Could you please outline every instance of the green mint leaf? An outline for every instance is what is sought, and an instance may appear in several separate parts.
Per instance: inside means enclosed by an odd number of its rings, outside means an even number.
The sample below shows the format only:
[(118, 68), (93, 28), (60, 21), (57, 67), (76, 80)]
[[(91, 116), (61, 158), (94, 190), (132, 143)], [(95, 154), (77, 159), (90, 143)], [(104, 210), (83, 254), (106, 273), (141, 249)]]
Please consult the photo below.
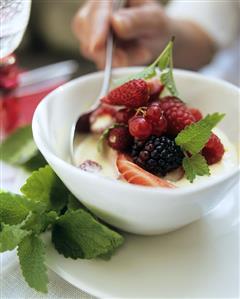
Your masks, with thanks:
[(47, 162), (43, 156), (40, 152), (41, 151), (36, 151), (35, 155), (34, 155), (28, 159), (28, 160), (18, 166), (22, 166), (25, 170), (29, 172), (33, 172), (34, 170), (38, 170), (39, 168), (44, 167), (47, 165)]
[(178, 91), (177, 91), (173, 76), (173, 70), (172, 72), (171, 68), (170, 68), (163, 70), (161, 73), (160, 79), (161, 81), (169, 91), (172, 95), (177, 97), (178, 95)]
[(62, 254), (66, 257), (70, 257), (74, 259), (79, 258), (91, 259), (103, 255), (113, 252), (117, 248), (123, 243), (123, 237), (110, 229), (96, 220), (91, 214), (82, 209), (74, 211), (70, 211), (64, 215), (60, 217), (56, 223), (53, 228), (52, 235), (52, 240), (57, 251)]
[(29, 235), (31, 236), (26, 236), (18, 246), (18, 253), (20, 264), (22, 271), (24, 277), (29, 286), (33, 288), (38, 291), (45, 293), (47, 292), (47, 286), (48, 280), (45, 266), (44, 261), (45, 252), (44, 245), (41, 239), (35, 235)]
[(17, 245), (21, 242), (23, 238), (27, 236), (31, 232), (22, 229), (20, 226), (21, 225), (14, 225), (2, 224), (2, 229), (0, 233), (0, 252), (6, 252), (4, 251), (12, 250), (17, 247)]
[(173, 40), (171, 40), (167, 45), (160, 55), (155, 63), (157, 64), (161, 71), (167, 68), (169, 68), (170, 64), (171, 64), (172, 56), (173, 44)]
[(195, 123), (188, 126), (178, 134), (175, 140), (176, 144), (180, 146), (186, 151), (190, 152), (191, 154), (195, 154), (201, 151), (209, 139), (211, 134), (212, 129), (222, 120), (225, 115), (226, 114), (213, 113), (215, 114), (208, 115), (203, 119)]
[(198, 176), (210, 175), (210, 171), (207, 163), (205, 159), (202, 155), (198, 153), (190, 157), (185, 157), (183, 160), (183, 167), (185, 171), (185, 174), (188, 180), (192, 183), (198, 174)]
[(114, 86), (119, 86), (131, 80), (136, 79), (149, 79), (155, 76), (156, 76), (156, 64), (153, 64), (145, 68), (141, 71), (139, 73), (135, 74), (122, 78), (121, 78), (114, 80)]
[(103, 152), (103, 149), (105, 140), (107, 137), (112, 127), (105, 129), (99, 138), (99, 139), (97, 143), (97, 149), (99, 153)]
[(36, 146), (33, 140), (31, 126), (26, 126), (18, 129), (12, 134), (7, 138), (6, 138), (0, 146), (0, 160), (2, 160), (13, 165), (19, 166), (28, 160), (36, 154), (37, 150)]
[(38, 171), (34, 171), (31, 176), (27, 179), (26, 184), (22, 186), (21, 191), (24, 195), (33, 201), (38, 202), (42, 202), (46, 204), (48, 210), (54, 210), (60, 212), (62, 208), (66, 205), (69, 192), (62, 182), (53, 171), (50, 166), (45, 166), (44, 168), (40, 168)]
[(33, 207), (33, 204), (27, 199), (24, 196), (10, 193), (8, 192), (1, 192), (0, 195), (0, 223), (3, 223), (11, 225), (19, 224), (20, 223), (26, 218)]
[(51, 211), (47, 213), (45, 211), (41, 213), (36, 212), (32, 212), (27, 218), (22, 227), (27, 230), (31, 230), (33, 232), (37, 234), (39, 234), (45, 231), (46, 231), (49, 226), (50, 225), (54, 224), (58, 216), (56, 212), (55, 211)]
[(177, 96), (178, 96), (178, 92), (175, 83), (173, 73), (173, 43), (174, 39), (172, 37), (172, 39), (167, 45), (163, 51), (159, 56), (151, 65), (147, 67), (142, 71), (136, 74), (127, 77), (114, 80), (115, 86), (118, 86), (123, 84), (130, 80), (137, 79), (149, 79), (155, 76), (156, 76), (156, 66), (158, 66), (161, 72), (160, 79), (161, 81), (166, 87), (172, 95)]
[(162, 53), (159, 58), (158, 64), (159, 68), (161, 71), (160, 79), (161, 81), (173, 96), (178, 96), (178, 92), (175, 83), (173, 73), (173, 38), (168, 44)]
[(81, 208), (85, 208), (84, 207), (81, 203), (73, 194), (69, 194), (68, 198), (68, 202), (67, 207), (69, 211), (72, 211), (77, 210)]

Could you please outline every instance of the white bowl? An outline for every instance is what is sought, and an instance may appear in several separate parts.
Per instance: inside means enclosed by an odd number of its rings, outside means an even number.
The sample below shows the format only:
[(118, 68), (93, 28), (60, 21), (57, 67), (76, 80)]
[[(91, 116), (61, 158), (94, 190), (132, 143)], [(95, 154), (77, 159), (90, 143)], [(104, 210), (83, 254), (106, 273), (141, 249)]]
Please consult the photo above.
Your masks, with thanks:
[[(197, 184), (172, 190), (168, 189), (137, 186), (87, 173), (73, 166), (68, 163), (70, 129), (74, 121), (94, 100), (99, 92), (103, 76), (102, 71), (78, 78), (60, 87), (48, 95), (37, 107), (33, 120), (33, 133), (36, 144), (50, 165), (65, 184), (78, 199), (98, 216), (108, 223), (128, 232), (140, 234), (159, 234), (175, 230), (200, 218), (215, 207), (238, 181), (239, 167), (223, 174)], [(198, 107), (205, 113), (224, 112), (226, 116), (219, 126), (232, 142), (237, 145), (238, 141), (239, 97), (239, 88), (222, 81), (205, 77), (199, 74), (187, 71), (175, 70), (175, 79), (182, 98), (193, 106)], [(124, 68), (114, 70), (114, 78), (137, 72), (141, 68)]]

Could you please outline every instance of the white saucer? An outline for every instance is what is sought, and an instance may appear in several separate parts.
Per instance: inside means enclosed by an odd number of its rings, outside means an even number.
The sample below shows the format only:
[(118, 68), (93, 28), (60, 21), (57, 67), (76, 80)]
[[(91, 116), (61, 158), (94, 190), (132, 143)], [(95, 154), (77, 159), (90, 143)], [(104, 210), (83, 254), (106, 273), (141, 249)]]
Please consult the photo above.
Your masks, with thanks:
[[(238, 201), (240, 192), (238, 185), (220, 204), (217, 208), (201, 220), (175, 232), (156, 237), (142, 237), (131, 235), (126, 235), (126, 241), (123, 247), (119, 249), (110, 261), (96, 260), (92, 261), (67, 259), (57, 253), (51, 243), (49, 235), (44, 237), (47, 247), (47, 265), (60, 276), (73, 285), (91, 294), (101, 298), (143, 298), (147, 299), (158, 298), (239, 298), (238, 278), (239, 274), (239, 208)], [(17, 192), (28, 174), (2, 163), (3, 173), (1, 184), (3, 189)]]
[(216, 298), (238, 298), (238, 266), (239, 262), (238, 241), (239, 216), (238, 209), (238, 191), (236, 187), (218, 207), (203, 219), (175, 232), (157, 237), (143, 237), (132, 235), (126, 235), (126, 241), (124, 245), (110, 261), (96, 260), (92, 261), (67, 259), (57, 253), (48, 237), (47, 246), (47, 265), (59, 275), (73, 285), (95, 296), (102, 298)]

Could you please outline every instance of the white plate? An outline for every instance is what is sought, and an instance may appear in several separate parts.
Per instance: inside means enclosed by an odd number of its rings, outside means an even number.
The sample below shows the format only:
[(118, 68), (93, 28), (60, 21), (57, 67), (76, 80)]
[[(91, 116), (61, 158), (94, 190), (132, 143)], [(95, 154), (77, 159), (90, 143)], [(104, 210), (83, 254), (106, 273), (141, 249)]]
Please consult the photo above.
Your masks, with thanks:
[(203, 219), (175, 232), (157, 237), (141, 237), (133, 235), (125, 235), (126, 241), (124, 245), (110, 261), (96, 260), (92, 261), (67, 259), (57, 253), (48, 238), (47, 245), (47, 263), (49, 267), (63, 278), (75, 286), (91, 294), (101, 298), (165, 298), (169, 297), (178, 298), (238, 298), (238, 266), (239, 262), (238, 249), (238, 225), (239, 221), (238, 208), (238, 191), (236, 187), (216, 209)]
[[(67, 259), (57, 253), (51, 244), (49, 235), (44, 237), (47, 247), (47, 263), (50, 268), (67, 281), (76, 287), (100, 298), (180, 298), (239, 298), (238, 280), (239, 272), (239, 234), (239, 210), (238, 202), (239, 186), (237, 186), (216, 208), (203, 219), (175, 232), (157, 237), (142, 237), (131, 235), (126, 235), (126, 241), (123, 247), (119, 249), (110, 261), (96, 260), (92, 261)], [(1, 184), (3, 189), (17, 192), (27, 177), (26, 173), (2, 163), (3, 173)]]

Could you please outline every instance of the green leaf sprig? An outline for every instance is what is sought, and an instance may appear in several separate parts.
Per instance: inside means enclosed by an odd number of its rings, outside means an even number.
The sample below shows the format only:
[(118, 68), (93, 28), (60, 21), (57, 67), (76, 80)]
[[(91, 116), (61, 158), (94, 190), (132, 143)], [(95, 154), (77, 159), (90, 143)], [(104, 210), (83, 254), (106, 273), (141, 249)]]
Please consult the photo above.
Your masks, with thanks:
[(28, 285), (38, 291), (46, 293), (48, 281), (47, 270), (45, 264), (45, 247), (40, 235), (50, 228), (52, 235), (52, 241), (57, 251), (66, 257), (87, 259), (100, 258), (106, 259), (111, 257), (119, 246), (123, 243), (123, 237), (117, 232), (109, 228), (90, 213), (70, 192), (64, 185), (49, 166), (45, 167), (33, 172), (21, 189), (22, 194), (18, 195), (7, 192), (0, 191), (0, 253), (17, 248), (19, 260), (23, 275)]
[(185, 156), (183, 160), (183, 167), (185, 171), (187, 179), (191, 182), (193, 182), (197, 175), (200, 176), (206, 175), (210, 175), (210, 171), (207, 163), (205, 159), (201, 154), (201, 151), (210, 138), (213, 129), (223, 118), (226, 114), (214, 113), (207, 116), (201, 120), (188, 126), (183, 130), (179, 133), (175, 139), (176, 144), (180, 146), (185, 153)]
[(159, 56), (152, 64), (145, 68), (140, 72), (127, 77), (114, 80), (114, 85), (118, 86), (123, 84), (127, 82), (128, 81), (135, 79), (149, 79), (155, 76), (156, 76), (156, 68), (158, 67), (161, 72), (160, 79), (161, 81), (166, 87), (172, 95), (177, 96), (178, 96), (178, 93), (174, 79), (173, 72), (173, 50), (174, 38), (172, 38), (163, 51)]
[(45, 166), (47, 163), (46, 161), (35, 145), (32, 134), (32, 130), (31, 126), (27, 125), (19, 128), (6, 138), (0, 145), (0, 160), (1, 160), (14, 166), (21, 167), (30, 172), (36, 170), (41, 167)]

